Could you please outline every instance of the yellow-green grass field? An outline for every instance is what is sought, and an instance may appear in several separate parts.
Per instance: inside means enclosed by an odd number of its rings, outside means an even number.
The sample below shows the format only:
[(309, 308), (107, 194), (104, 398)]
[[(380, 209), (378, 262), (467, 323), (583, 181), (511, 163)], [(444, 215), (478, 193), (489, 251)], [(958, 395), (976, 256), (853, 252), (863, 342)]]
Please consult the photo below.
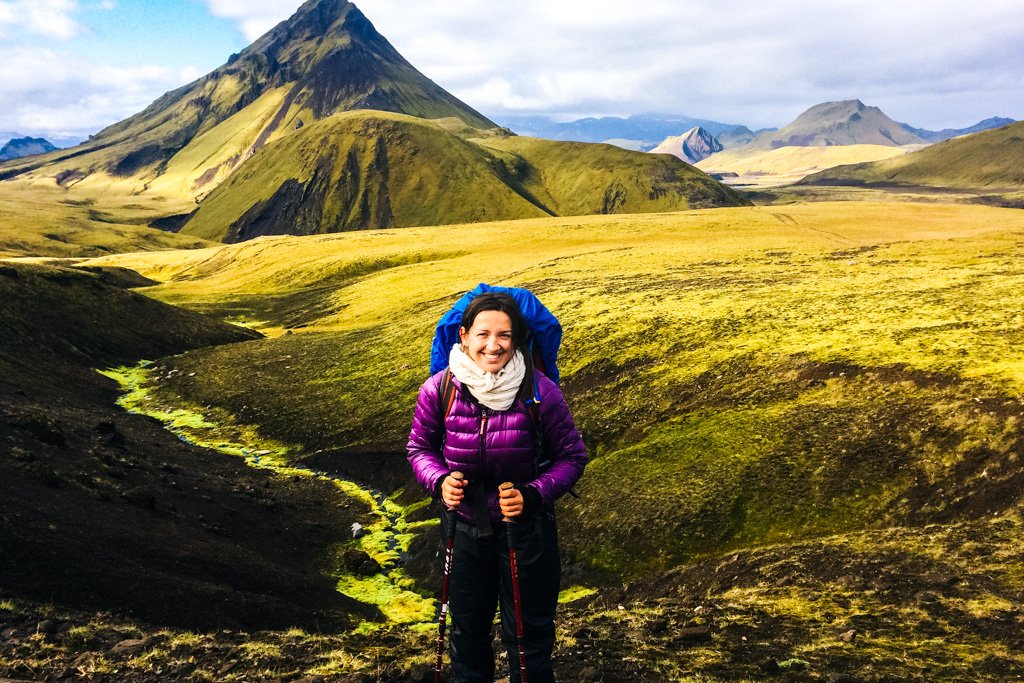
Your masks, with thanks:
[(28, 255), (54, 257), (87, 257), (126, 251), (184, 248), (192, 248), (211, 244), (200, 238), (172, 233), (148, 227), (152, 221), (165, 216), (189, 212), (195, 209), (195, 204), (189, 199), (148, 194), (135, 196), (111, 187), (94, 186), (66, 191), (51, 179), (26, 181), (18, 179), (0, 182), (0, 257), (14, 257)]
[(460, 294), (479, 282), (530, 287), (558, 315), (565, 328), (561, 366), (565, 391), (594, 458), (580, 487), (583, 498), (563, 506), (573, 533), (565, 536), (568, 558), (622, 577), (647, 575), (711, 553), (882, 525), (952, 520), (1007, 509), (1018, 500), (1010, 484), (1019, 472), (1022, 360), (1024, 214), (1014, 210), (964, 205), (852, 202), (828, 202), (781, 207), (725, 209), (667, 214), (535, 220), (298, 238), (266, 238), (235, 246), (106, 257), (96, 263), (126, 266), (164, 284), (146, 290), (150, 296), (253, 323), (272, 339), (195, 352), (164, 361), (180, 371), (159, 390), (230, 410), (284, 442), (343, 453), (402, 452), (416, 390), (425, 378), (433, 324)]

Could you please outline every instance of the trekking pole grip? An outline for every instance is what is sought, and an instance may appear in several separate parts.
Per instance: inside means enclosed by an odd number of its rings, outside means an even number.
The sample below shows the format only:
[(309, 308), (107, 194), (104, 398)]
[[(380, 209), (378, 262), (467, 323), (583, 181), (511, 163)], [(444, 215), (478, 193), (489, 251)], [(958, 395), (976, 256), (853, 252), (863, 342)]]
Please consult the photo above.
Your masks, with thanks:
[[(515, 488), (513, 482), (504, 482), (499, 485), (499, 492), (506, 491)], [(503, 521), (507, 523), (514, 524), (515, 520), (507, 516), (503, 516)]]

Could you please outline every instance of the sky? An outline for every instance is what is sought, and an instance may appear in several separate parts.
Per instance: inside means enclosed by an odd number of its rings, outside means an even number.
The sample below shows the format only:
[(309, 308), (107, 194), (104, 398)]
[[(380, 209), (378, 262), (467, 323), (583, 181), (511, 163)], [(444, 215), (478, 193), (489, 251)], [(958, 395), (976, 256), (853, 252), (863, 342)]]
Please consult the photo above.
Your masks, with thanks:
[[(1019, 0), (830, 0), (735, 0), (725, 3), (715, 0), (513, 0), (360, 0), (355, 3), (385, 37), (421, 72), (491, 119), (514, 114), (548, 115), (560, 120), (657, 112), (742, 124), (755, 128), (783, 126), (812, 105), (831, 100), (856, 99), (879, 108), (896, 120), (927, 129), (962, 128), (994, 115), (1024, 120), (1024, 3)], [(0, 131), (55, 137), (84, 137), (143, 109), (160, 95), (209, 72), (296, 10), (301, 0), (0, 0)]]

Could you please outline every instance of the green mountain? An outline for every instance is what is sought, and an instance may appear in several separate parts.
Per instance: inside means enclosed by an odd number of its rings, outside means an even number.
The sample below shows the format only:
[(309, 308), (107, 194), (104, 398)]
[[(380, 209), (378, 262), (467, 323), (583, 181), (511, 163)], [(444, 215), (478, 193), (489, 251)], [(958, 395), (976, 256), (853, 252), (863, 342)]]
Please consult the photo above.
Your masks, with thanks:
[[(0, 166), (0, 179), (18, 181), (0, 189), (16, 205), (32, 186), (48, 206), (60, 202), (84, 206), (115, 198), (147, 215), (150, 226), (234, 242), (265, 234), (311, 234), (353, 229), (470, 222), (568, 214), (662, 211), (746, 203), (739, 195), (685, 164), (653, 159), (608, 146), (517, 140), (420, 74), (375, 29), (355, 6), (344, 0), (309, 0), (294, 14), (211, 74), (160, 98), (143, 111), (104, 130), (80, 146)], [(67, 244), (78, 244), (82, 237), (49, 230)], [(122, 211), (113, 206), (109, 219), (123, 222)], [(141, 248), (146, 237), (129, 230)]]
[(207, 196), (181, 233), (234, 243), (267, 234), (314, 234), (366, 228), (462, 223), (559, 215), (663, 211), (746, 203), (739, 195), (676, 159), (626, 151), (612, 146), (504, 136), (464, 139), (437, 123), (405, 115), (380, 112), (356, 111), (336, 114), (306, 127), (260, 151), (239, 171)]
[(35, 171), (57, 177), (61, 183), (126, 179), (135, 191), (172, 190), (195, 196), (206, 192), (272, 140), (342, 110), (371, 109), (399, 112), (426, 118), (454, 118), (471, 127), (489, 128), (495, 125), (422, 75), (391, 46), (354, 5), (344, 0), (308, 0), (294, 14), (215, 71), (179, 89), (166, 93), (143, 111), (105, 129), (76, 147), (0, 168), (0, 178), (9, 178)]
[(1006, 126), (949, 140), (901, 157), (870, 163), (840, 166), (814, 174), (802, 180), (801, 184), (834, 185), (858, 185), (887, 184), (1021, 192), (1024, 188), (1024, 122), (1017, 122)]
[(821, 146), (863, 144), (898, 146), (913, 144), (922, 144), (926, 142), (893, 120), (876, 107), (865, 106), (859, 99), (823, 103), (810, 108), (789, 124), (777, 130), (767, 131), (755, 137), (749, 146), (753, 148), (770, 149), (786, 146)]

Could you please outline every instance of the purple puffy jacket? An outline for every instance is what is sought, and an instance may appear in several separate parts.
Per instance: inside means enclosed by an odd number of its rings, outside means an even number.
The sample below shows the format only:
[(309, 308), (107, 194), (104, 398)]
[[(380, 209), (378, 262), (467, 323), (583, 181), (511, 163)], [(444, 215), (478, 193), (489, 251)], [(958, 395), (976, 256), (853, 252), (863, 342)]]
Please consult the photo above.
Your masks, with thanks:
[[(423, 487), (433, 495), (440, 480), (453, 471), (461, 471), (469, 482), (483, 482), (488, 491), (487, 504), (492, 522), (502, 520), (498, 504), (497, 486), (505, 480), (520, 486), (529, 484), (539, 492), (544, 507), (549, 508), (578, 481), (587, 462), (586, 450), (561, 391), (555, 383), (538, 371), (537, 375), (540, 396), (539, 415), (544, 441), (544, 457), (551, 462), (538, 476), (534, 476), (534, 439), (531, 419), (522, 401), (518, 399), (507, 411), (494, 411), (477, 403), (452, 375), (456, 396), (444, 424), (446, 435), (442, 440), (440, 396), (443, 370), (426, 381), (420, 390), (407, 449), (413, 472)], [(465, 520), (472, 520), (471, 503), (467, 498), (458, 513)]]

